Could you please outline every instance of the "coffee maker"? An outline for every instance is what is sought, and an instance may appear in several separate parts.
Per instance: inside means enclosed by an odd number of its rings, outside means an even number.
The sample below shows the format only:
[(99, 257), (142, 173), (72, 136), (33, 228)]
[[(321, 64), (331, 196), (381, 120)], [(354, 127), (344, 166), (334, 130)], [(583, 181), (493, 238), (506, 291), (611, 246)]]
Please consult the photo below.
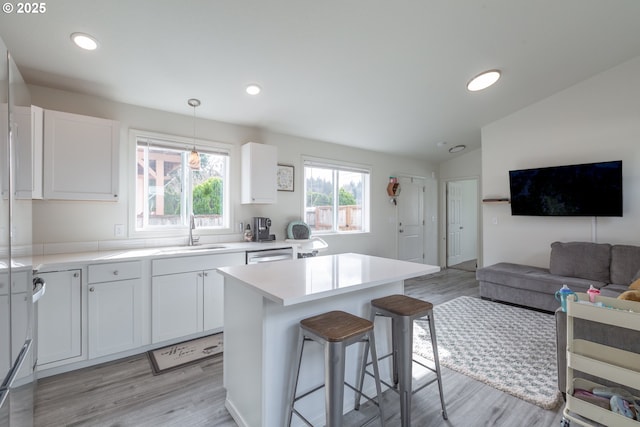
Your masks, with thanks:
[(253, 217), (253, 230), (254, 228), (253, 240), (258, 242), (265, 241), (269, 241), (274, 240), (274, 236), (270, 236), (270, 230), (271, 222), (270, 218), (262, 217)]

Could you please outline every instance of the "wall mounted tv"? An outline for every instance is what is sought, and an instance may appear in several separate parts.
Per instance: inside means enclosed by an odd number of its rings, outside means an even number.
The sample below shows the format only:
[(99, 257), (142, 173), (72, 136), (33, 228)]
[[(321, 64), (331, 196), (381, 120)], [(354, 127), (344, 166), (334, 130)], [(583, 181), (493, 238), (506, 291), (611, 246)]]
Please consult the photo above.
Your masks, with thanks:
[(622, 167), (622, 160), (605, 162), (509, 171), (510, 189), (510, 198), (512, 215), (542, 216), (623, 216)]

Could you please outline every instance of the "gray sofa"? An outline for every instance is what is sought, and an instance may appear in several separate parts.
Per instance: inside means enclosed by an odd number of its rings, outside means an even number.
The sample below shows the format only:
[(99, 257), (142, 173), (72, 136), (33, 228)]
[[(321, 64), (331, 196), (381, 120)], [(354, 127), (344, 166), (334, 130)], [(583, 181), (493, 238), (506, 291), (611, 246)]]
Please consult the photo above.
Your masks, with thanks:
[(551, 245), (550, 264), (549, 269), (510, 263), (501, 263), (478, 269), (475, 275), (479, 282), (479, 291), (482, 298), (516, 304), (554, 313), (560, 304), (553, 295), (565, 284), (575, 292), (586, 292), (591, 285), (601, 290), (603, 296), (616, 297), (627, 289), (630, 283), (640, 276), (640, 246), (602, 244), (586, 242), (555, 242)]
[[(551, 246), (550, 265), (549, 269), (509, 263), (500, 263), (477, 270), (481, 297), (535, 308), (551, 312), (555, 311), (557, 347), (558, 389), (564, 393), (566, 389), (566, 313), (559, 309), (559, 302), (555, 300), (554, 293), (565, 284), (575, 292), (585, 292), (592, 285), (600, 289), (603, 296), (616, 297), (627, 289), (629, 284), (640, 277), (640, 246), (600, 244), (584, 242), (554, 242)], [(583, 338), (606, 345), (640, 353), (640, 332), (580, 319), (574, 321), (574, 338)], [(616, 385), (580, 372), (579, 376), (607, 385)], [(632, 390), (637, 396), (640, 390)]]

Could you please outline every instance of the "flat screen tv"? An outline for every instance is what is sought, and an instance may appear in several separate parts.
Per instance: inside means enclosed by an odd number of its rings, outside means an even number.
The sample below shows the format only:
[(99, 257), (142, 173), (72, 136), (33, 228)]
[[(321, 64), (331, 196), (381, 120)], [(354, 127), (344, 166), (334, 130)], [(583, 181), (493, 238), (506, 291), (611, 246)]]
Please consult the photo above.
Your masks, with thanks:
[(596, 217), (611, 216), (623, 216), (622, 165), (622, 160), (605, 162), (509, 171), (511, 211), (513, 215), (542, 216), (592, 216)]

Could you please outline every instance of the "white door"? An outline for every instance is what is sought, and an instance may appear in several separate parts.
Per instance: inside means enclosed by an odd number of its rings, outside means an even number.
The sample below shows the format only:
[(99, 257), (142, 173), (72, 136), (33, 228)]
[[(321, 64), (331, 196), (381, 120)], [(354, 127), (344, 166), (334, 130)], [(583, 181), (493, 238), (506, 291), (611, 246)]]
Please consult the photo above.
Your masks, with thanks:
[(399, 177), (400, 189), (400, 194), (397, 199), (398, 213), (398, 259), (420, 263), (424, 263), (424, 195), (425, 181), (423, 178), (407, 177)]
[(463, 180), (447, 182), (447, 266), (455, 265), (467, 261), (477, 259), (478, 247), (478, 181), (474, 179)]
[(461, 211), (462, 203), (462, 187), (460, 183), (456, 182), (448, 182), (447, 185), (447, 266), (454, 265), (462, 262), (461, 251), (461, 236), (463, 228), (461, 220), (462, 215)]

